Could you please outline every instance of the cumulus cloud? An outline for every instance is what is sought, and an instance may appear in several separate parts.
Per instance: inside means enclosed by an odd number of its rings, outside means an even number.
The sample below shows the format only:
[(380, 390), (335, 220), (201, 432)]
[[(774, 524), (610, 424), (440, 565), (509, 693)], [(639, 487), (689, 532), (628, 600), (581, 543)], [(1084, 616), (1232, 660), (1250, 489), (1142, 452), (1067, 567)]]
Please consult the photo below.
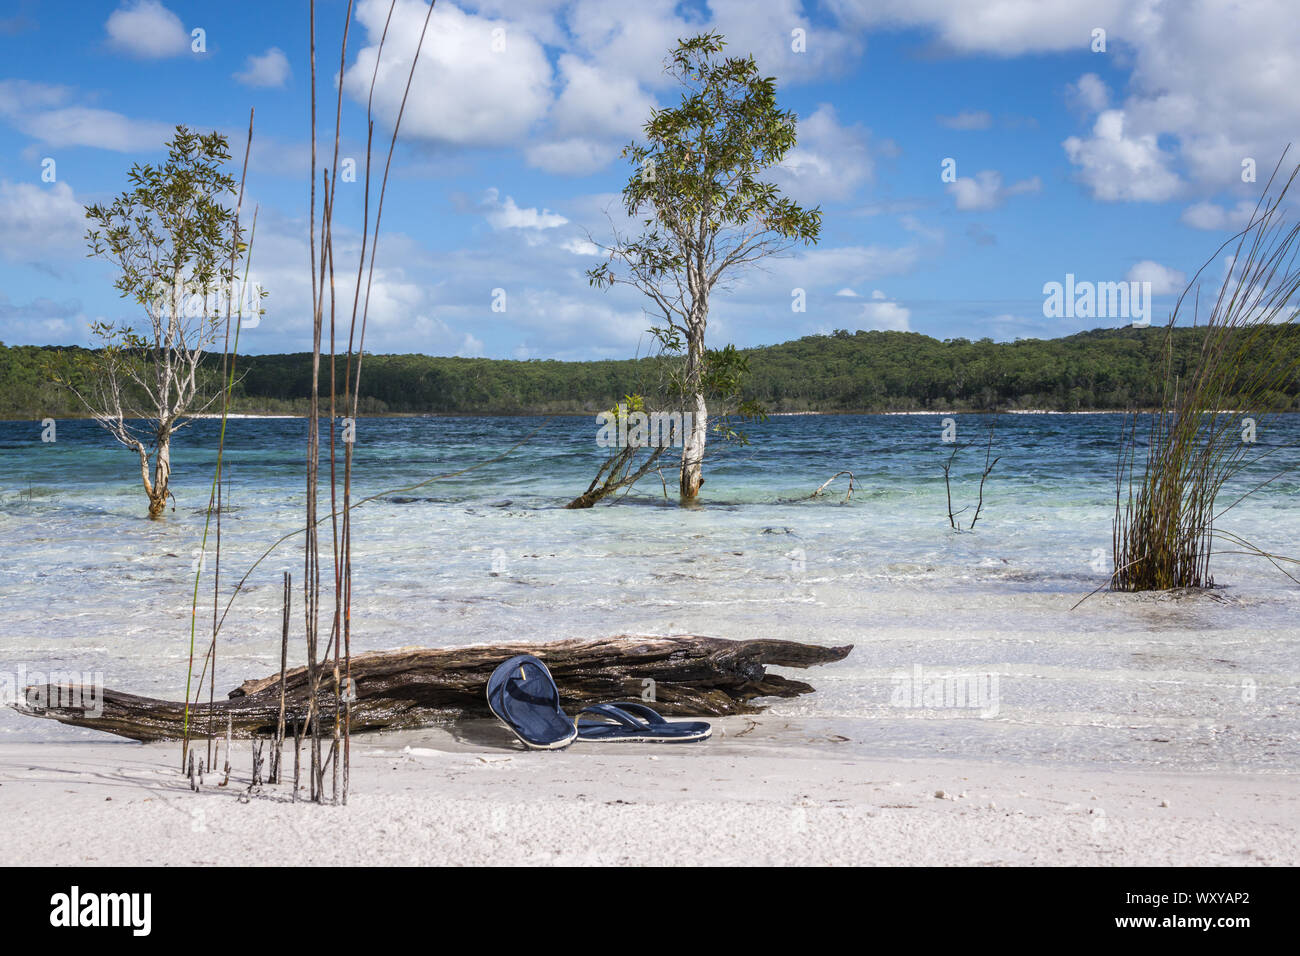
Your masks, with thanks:
[(491, 188), (486, 191), (484, 202), (486, 220), (495, 229), (546, 230), (567, 224), (569, 220), (563, 216), (545, 209), (519, 207), (511, 196), (506, 196), (503, 202), (499, 197), (499, 191), (495, 188)]
[[(545, 115), (551, 103), (551, 67), (541, 44), (527, 30), (506, 20), (490, 19), (465, 12), (445, 0), (434, 7), (403, 117), (402, 136), (461, 146), (504, 145), (518, 142)], [(375, 83), (374, 102), (380, 116), (390, 123), (396, 118), (428, 8), (424, 0), (397, 0)], [(369, 44), (360, 50), (344, 81), (346, 91), (360, 103), (366, 103), (378, 55), (378, 44), (388, 16), (389, 4), (380, 0), (363, 0), (357, 8), (357, 19), (365, 29)]]
[(156, 0), (132, 0), (113, 11), (106, 22), (105, 28), (110, 46), (129, 55), (144, 58), (162, 58), (175, 56), (190, 52), (191, 36), (177, 16)]
[(1104, 110), (1097, 118), (1091, 136), (1086, 139), (1071, 136), (1062, 144), (1070, 161), (1080, 167), (1080, 177), (1090, 187), (1094, 198), (1111, 201), (1127, 200), (1161, 202), (1172, 198), (1178, 194), (1182, 186), (1179, 176), (1169, 168), (1171, 157), (1160, 149), (1155, 133), (1132, 134), (1126, 131), (1126, 114), (1124, 110)]
[(66, 254), (79, 248), (84, 232), (84, 209), (66, 182), (57, 182), (49, 185), (0, 180), (0, 221), (5, 225), (0, 231), (0, 254), (6, 258), (23, 261), (50, 254)]
[(959, 130), (984, 130), (990, 128), (993, 122), (992, 115), (987, 111), (979, 110), (977, 111), (964, 111), (952, 116), (938, 116), (937, 120), (940, 125), (950, 129)]
[(561, 244), (561, 248), (576, 255), (583, 256), (597, 256), (600, 252), (599, 247), (592, 241), (575, 237), (566, 240)]
[(910, 310), (895, 301), (885, 300), (874, 300), (864, 304), (857, 321), (858, 328), (869, 330), (894, 331), (910, 331)]
[(1254, 157), (1261, 168), (1270, 167), (1287, 139), (1277, 131), (1300, 128), (1300, 56), (1300, 23), (1289, 0), (1238, 0), (1232, 3), (1191, 0), (1179, 3), (1121, 0), (949, 0), (828, 0), (829, 11), (847, 28), (918, 28), (928, 31), (942, 47), (961, 53), (1008, 57), (1040, 53), (1089, 52), (1093, 28), (1105, 27), (1109, 58), (1118, 52), (1131, 70), (1123, 102), (1113, 103), (1102, 81), (1087, 74), (1066, 91), (1071, 100), (1090, 115), (1100, 114), (1091, 135), (1066, 139), (1065, 151), (1096, 198), (1124, 201), (1161, 201), (1174, 197), (1185, 184), (1214, 188), (1240, 184), (1241, 160)]
[(973, 177), (959, 178), (947, 187), (954, 200), (957, 209), (963, 211), (984, 211), (998, 208), (1010, 197), (1022, 194), (1039, 192), (1041, 188), (1041, 181), (1038, 176), (1023, 180), (1004, 187), (1001, 174), (995, 170), (982, 170)]
[(640, 88), (631, 76), (583, 60), (571, 54), (562, 54), (557, 62), (564, 87), (551, 112), (551, 126), (558, 136), (603, 134), (623, 138), (637, 133), (655, 105), (654, 100)]
[(1122, 26), (1132, 19), (1125, 7), (1135, 6), (1128, 0), (1092, 0), (1087, 5), (1070, 0), (873, 0), (869, 4), (858, 0), (829, 0), (829, 7), (848, 25), (862, 27), (924, 26), (933, 30), (941, 44), (955, 51), (1009, 57), (1031, 52), (1087, 50), (1092, 29), (1103, 24), (1115, 29), (1117, 37), (1125, 35)]
[(1143, 260), (1134, 264), (1127, 272), (1126, 279), (1131, 282), (1151, 282), (1151, 294), (1156, 295), (1176, 294), (1186, 287), (1186, 274), (1180, 271), (1163, 265), (1152, 260)]
[(251, 55), (246, 59), (243, 71), (233, 74), (234, 80), (251, 87), (283, 87), (290, 76), (290, 67), (287, 57), (279, 47), (271, 47), (265, 53), (258, 55)]
[[(861, 33), (840, 29), (829, 23), (813, 23), (804, 14), (805, 7), (812, 7), (798, 0), (764, 0), (761, 15), (756, 15), (754, 0), (709, 0), (708, 8), (713, 18), (708, 27), (726, 36), (730, 52), (753, 53), (763, 75), (775, 76), (781, 85), (809, 81), (841, 70), (863, 51), (864, 43)], [(688, 33), (678, 34), (684, 37), (700, 30), (698, 24)], [(802, 40), (802, 52), (794, 49)]]
[(605, 167), (620, 154), (622, 145), (639, 131), (655, 104), (631, 76), (583, 60), (571, 54), (562, 54), (558, 65), (563, 88), (550, 113), (545, 140), (526, 147), (525, 156), (530, 165), (555, 174), (584, 175)]
[(828, 104), (821, 104), (812, 114), (799, 120), (796, 147), (788, 153), (773, 177), (790, 197), (803, 204), (812, 205), (823, 201), (848, 199), (855, 194), (859, 186), (871, 180), (873, 173), (873, 162), (868, 145), (869, 131), (857, 124), (846, 126), (839, 124), (835, 109)]
[(1081, 76), (1076, 83), (1067, 86), (1067, 98), (1080, 109), (1089, 114), (1094, 114), (1103, 110), (1109, 105), (1110, 95), (1109, 89), (1096, 73), (1088, 73)]

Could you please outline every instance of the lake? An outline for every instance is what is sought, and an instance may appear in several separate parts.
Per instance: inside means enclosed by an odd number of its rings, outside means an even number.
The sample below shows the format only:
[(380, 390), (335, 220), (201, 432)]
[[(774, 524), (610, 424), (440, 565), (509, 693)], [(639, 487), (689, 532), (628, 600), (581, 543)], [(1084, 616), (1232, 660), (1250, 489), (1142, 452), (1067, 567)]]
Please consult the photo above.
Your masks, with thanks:
[[(950, 529), (942, 467), (953, 447), (941, 441), (944, 415), (779, 416), (749, 429), (750, 445), (711, 451), (699, 507), (677, 506), (674, 470), (665, 470), (670, 501), (653, 473), (620, 502), (572, 512), (562, 505), (584, 490), (602, 459), (594, 418), (375, 418), (358, 420), (354, 499), (381, 494), (354, 512), (354, 649), (674, 632), (856, 645), (845, 662), (791, 675), (813, 683), (817, 693), (776, 703), (771, 710), (843, 743), (844, 753), (1188, 769), (1295, 771), (1300, 761), (1300, 588), (1264, 560), (1230, 555), (1214, 558), (1215, 591), (1201, 594), (1100, 594), (1070, 609), (1108, 576), (1120, 414), (997, 416), (992, 470), (974, 533)], [(175, 509), (158, 522), (147, 521), (137, 459), (89, 421), (60, 421), (51, 444), (35, 422), (0, 422), (0, 670), (100, 672), (108, 687), (179, 699), (185, 687), (191, 596), (220, 423), (204, 419), (181, 431), (173, 451)], [(299, 527), (303, 515), (305, 420), (233, 419), (227, 429), (227, 509), (222, 527), (221, 597), (275, 539)], [(263, 560), (234, 604), (222, 635), (217, 693), (279, 669), (281, 571), (302, 575), (302, 538), (297, 536)], [(1224, 517), (1223, 526), (1276, 553), (1300, 552), (1300, 471), (1273, 482)], [(976, 503), (988, 418), (954, 414), (960, 444), (951, 479), (954, 506), (968, 522)], [(1264, 421), (1256, 445), (1274, 454), (1239, 479), (1220, 502), (1300, 459), (1300, 415)], [(0, 712), (0, 740), (81, 740), (100, 735)], [(199, 615), (211, 626), (213, 555), (208, 555)], [(857, 479), (849, 501), (843, 476), (815, 500), (807, 496), (845, 468)], [(526, 438), (501, 460), (413, 489), (425, 479), (498, 457)], [(292, 620), (301, 662), (301, 594)], [(328, 567), (329, 523), (322, 528), (322, 564)]]

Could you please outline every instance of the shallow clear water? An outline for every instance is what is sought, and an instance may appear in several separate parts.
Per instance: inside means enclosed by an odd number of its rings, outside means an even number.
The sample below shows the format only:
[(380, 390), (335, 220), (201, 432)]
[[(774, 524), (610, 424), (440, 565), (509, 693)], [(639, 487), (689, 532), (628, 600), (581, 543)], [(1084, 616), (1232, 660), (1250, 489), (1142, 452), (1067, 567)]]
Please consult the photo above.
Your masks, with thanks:
[[(561, 505), (584, 489), (600, 459), (592, 419), (448, 418), (362, 419), (358, 425), (355, 498), (405, 487), (492, 458), (531, 436), (505, 458), (453, 478), (383, 495), (354, 513), (354, 649), (600, 636), (623, 632), (782, 638), (856, 646), (845, 662), (787, 675), (811, 681), (817, 693), (776, 703), (773, 710), (836, 729), (852, 752), (1179, 768), (1282, 771), (1300, 767), (1300, 588), (1263, 561), (1227, 555), (1215, 559), (1216, 592), (1198, 595), (1098, 595), (1070, 610), (1107, 575), (1120, 415), (1001, 416), (984, 508), (974, 534), (954, 534), (947, 526), (940, 416), (781, 416), (751, 430), (752, 445), (712, 456), (700, 508), (667, 504), (653, 475), (621, 504), (567, 512)], [(184, 690), (194, 561), (201, 537), (219, 423), (198, 422), (182, 433), (173, 456), (177, 508), (159, 523), (146, 520), (136, 461), (90, 422), (59, 422), (56, 443), (42, 443), (36, 422), (0, 424), (0, 670), (100, 672), (110, 688), (179, 699)], [(227, 437), (228, 505), (222, 528), (222, 594), (273, 541), (298, 526), (303, 512), (305, 421), (231, 420)], [(294, 538), (260, 564), (231, 611), (221, 643), (217, 693), (278, 668), (281, 570), (302, 574), (301, 538)], [(1299, 471), (1274, 482), (1226, 516), (1222, 525), (1275, 552), (1297, 553)], [(973, 509), (983, 459), (981, 418), (956, 415), (963, 450), (953, 471), (954, 507)], [(1265, 423), (1257, 448), (1280, 450), (1236, 484), (1240, 490), (1298, 459), (1300, 415)], [(921, 705), (931, 677), (953, 677), (996, 695), (995, 707), (910, 706), (918, 666)], [(0, 739), (76, 739), (89, 733), (3, 711)], [(842, 477), (819, 499), (800, 501), (841, 468), (854, 471), (858, 487), (846, 504)], [(199, 620), (211, 620), (211, 555)]]

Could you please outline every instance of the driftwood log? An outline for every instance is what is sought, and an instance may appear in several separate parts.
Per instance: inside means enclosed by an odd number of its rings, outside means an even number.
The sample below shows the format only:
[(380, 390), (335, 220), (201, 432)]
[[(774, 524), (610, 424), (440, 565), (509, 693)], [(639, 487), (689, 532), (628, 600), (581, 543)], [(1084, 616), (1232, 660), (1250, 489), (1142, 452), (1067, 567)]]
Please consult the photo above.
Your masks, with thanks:
[[(351, 662), (357, 697), (352, 707), (352, 730), (406, 729), (463, 719), (491, 717), (485, 698), (486, 681), (498, 663), (518, 653), (532, 653), (547, 663), (560, 690), (562, 707), (571, 715), (591, 702), (646, 698), (663, 714), (717, 716), (760, 712), (759, 697), (796, 697), (814, 691), (811, 685), (766, 672), (765, 665), (802, 668), (845, 659), (853, 646), (825, 647), (779, 640), (730, 640), (698, 636), (642, 637), (625, 635), (599, 640), (569, 640), (540, 645), (523, 643), (455, 648), (409, 648), (356, 655)], [(182, 738), (185, 704), (102, 689), (97, 699), (75, 687), (45, 685), (27, 688), (23, 698), (13, 705), (19, 712), (143, 741), (169, 740)], [(280, 705), (280, 675), (246, 682), (210, 708), (204, 701), (190, 707), (191, 736), (203, 737), (208, 726), (231, 727), (237, 737), (271, 736), (276, 730)], [(285, 674), (288, 724), (305, 719), (309, 694), (305, 667)], [(318, 703), (322, 726), (332, 726), (335, 704), (331, 677)]]

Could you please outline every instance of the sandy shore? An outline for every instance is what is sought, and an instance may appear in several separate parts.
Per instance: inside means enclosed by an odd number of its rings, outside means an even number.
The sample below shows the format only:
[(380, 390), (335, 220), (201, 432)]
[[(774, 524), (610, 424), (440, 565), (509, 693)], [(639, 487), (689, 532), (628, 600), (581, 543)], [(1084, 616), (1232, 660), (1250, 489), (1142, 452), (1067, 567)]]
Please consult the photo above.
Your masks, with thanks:
[(785, 718), (718, 720), (714, 740), (691, 746), (577, 745), (562, 753), (525, 753), (497, 725), (476, 722), (456, 728), (360, 737), (354, 740), (353, 791), (349, 808), (292, 806), (289, 787), (267, 787), (248, 795), (251, 758), (248, 741), (236, 741), (231, 782), (223, 789), (211, 775), (197, 794), (174, 768), (179, 747), (112, 742), (0, 745), (0, 855), (9, 865), (46, 864), (814, 864), (1295, 865), (1300, 862), (1300, 781), (1293, 776), (1102, 771), (975, 762), (844, 759), (833, 740)]

